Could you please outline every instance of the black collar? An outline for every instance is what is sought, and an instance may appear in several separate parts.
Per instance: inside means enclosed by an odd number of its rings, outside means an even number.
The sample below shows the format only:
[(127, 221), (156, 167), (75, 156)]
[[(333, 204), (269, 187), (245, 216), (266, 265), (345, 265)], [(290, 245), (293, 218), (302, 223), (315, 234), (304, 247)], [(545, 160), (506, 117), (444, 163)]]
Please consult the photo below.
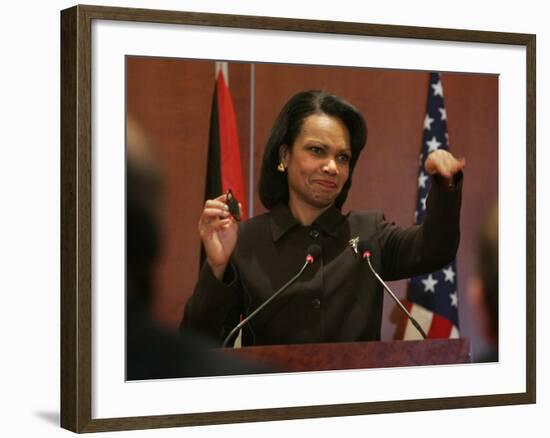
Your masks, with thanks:
[[(287, 204), (283, 204), (281, 203), (272, 208), (270, 212), (272, 237), (274, 241), (278, 240), (293, 228), (301, 225), (293, 216)], [(333, 205), (319, 216), (313, 223), (312, 227), (316, 226), (329, 235), (336, 237), (337, 234), (336, 229), (339, 224), (344, 220), (344, 217), (340, 211)]]

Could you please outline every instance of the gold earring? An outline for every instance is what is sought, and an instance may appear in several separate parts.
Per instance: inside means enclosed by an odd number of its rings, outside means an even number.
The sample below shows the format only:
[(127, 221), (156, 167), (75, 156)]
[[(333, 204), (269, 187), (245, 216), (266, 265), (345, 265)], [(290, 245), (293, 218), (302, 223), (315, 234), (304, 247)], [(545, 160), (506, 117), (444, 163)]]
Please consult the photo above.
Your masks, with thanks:
[(277, 167), (277, 170), (280, 172), (284, 173), (286, 169), (285, 168), (285, 167), (282, 162), (280, 162)]

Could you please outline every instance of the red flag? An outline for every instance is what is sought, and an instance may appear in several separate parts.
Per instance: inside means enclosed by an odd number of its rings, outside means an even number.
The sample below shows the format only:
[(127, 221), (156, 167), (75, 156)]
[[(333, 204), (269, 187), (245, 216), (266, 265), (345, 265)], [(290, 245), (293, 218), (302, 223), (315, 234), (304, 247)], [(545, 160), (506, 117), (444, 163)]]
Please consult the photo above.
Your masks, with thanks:
[(224, 78), (222, 69), (220, 69), (217, 80), (216, 89), (218, 112), (219, 142), (221, 162), (220, 161), (221, 174), (222, 192), (226, 192), (231, 189), (236, 198), (241, 202), (243, 211), (242, 219), (246, 219), (245, 197), (240, 152), (240, 144), (238, 136), (237, 125), (235, 113), (231, 95)]
[[(240, 145), (234, 108), (230, 91), (224, 78), (222, 70), (220, 68), (216, 81), (211, 112), (209, 146), (206, 179), (205, 200), (216, 198), (230, 189), (242, 206), (242, 214), (241, 219), (245, 221), (247, 217), (240, 151)], [(202, 249), (200, 264), (202, 266), (205, 256)]]

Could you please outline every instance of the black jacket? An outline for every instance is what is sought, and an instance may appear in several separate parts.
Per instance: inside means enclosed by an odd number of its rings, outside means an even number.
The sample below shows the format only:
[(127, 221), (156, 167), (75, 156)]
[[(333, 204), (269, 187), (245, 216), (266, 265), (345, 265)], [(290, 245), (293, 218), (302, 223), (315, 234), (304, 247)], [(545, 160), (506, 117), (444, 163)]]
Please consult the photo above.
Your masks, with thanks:
[(364, 341), (380, 339), (383, 298), (383, 290), (370, 271), (366, 263), (356, 256), (350, 247), (349, 240), (356, 237), (370, 241), (373, 266), (385, 280), (396, 280), (432, 272), (441, 268), (454, 259), (459, 243), (459, 220), (462, 180), (460, 176), (455, 187), (450, 189), (433, 183), (427, 203), (427, 215), (423, 225), (403, 228), (386, 221), (381, 212), (354, 212), (344, 215), (334, 207), (327, 210), (310, 226), (302, 226), (294, 219), (287, 205), (279, 205), (267, 213), (253, 218), (240, 225), (237, 245), (222, 282), (215, 278), (207, 263), (203, 266), (193, 294), (185, 308), (182, 330), (193, 329), (221, 343), (227, 333), (245, 316), (254, 310), (299, 271), (304, 262), (308, 246), (315, 242), (323, 249), (319, 261), (307, 269), (300, 279), (254, 318), (243, 333), (243, 345), (252, 345)]

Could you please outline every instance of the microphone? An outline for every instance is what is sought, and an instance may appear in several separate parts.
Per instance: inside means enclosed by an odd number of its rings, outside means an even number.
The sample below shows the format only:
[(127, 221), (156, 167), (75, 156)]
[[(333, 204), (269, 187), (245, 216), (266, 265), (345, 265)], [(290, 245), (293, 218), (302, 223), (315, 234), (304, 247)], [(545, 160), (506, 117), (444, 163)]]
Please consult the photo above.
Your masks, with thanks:
[(313, 244), (308, 247), (306, 254), (305, 262), (300, 271), (285, 284), (263, 303), (249, 315), (245, 318), (236, 326), (230, 332), (225, 339), (221, 348), (225, 348), (233, 336), (257, 314), (276, 298), (284, 292), (289, 287), (301, 276), (308, 266), (313, 264), (317, 261), (321, 254), (321, 250), (320, 246), (316, 244)]
[(419, 324), (416, 320), (404, 306), (378, 274), (374, 269), (371, 263), (370, 258), (372, 254), (371, 248), (369, 243), (366, 239), (359, 242), (357, 249), (359, 254), (363, 260), (367, 260), (370, 270), (396, 303), (418, 331), (425, 340), (427, 335)]

